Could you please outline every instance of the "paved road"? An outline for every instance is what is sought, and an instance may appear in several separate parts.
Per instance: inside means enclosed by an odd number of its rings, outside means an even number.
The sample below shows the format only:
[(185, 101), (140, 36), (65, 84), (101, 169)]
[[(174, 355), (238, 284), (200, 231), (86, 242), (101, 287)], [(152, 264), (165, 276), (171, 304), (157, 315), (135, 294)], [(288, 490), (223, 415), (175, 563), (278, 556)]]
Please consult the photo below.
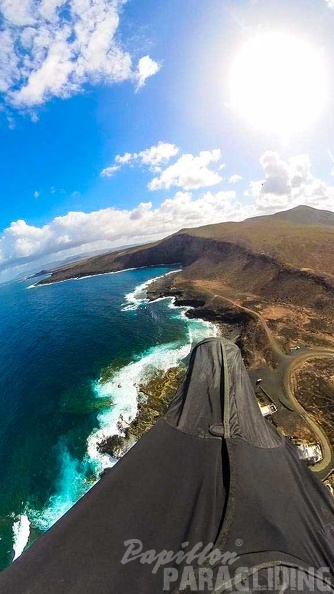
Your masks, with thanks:
[(327, 436), (319, 424), (317, 424), (311, 415), (309, 415), (298, 401), (294, 394), (292, 387), (292, 376), (303, 363), (308, 360), (318, 358), (332, 358), (334, 355), (333, 351), (313, 350), (305, 354), (298, 356), (295, 360), (291, 362), (286, 371), (284, 384), (285, 392), (289, 399), (294, 405), (295, 408), (310, 426), (321, 444), (323, 455), (323, 460), (314, 465), (312, 468), (315, 472), (320, 473), (326, 476), (333, 470), (332, 457), (332, 450)]
[(327, 435), (323, 430), (307, 412), (298, 401), (294, 394), (292, 383), (292, 375), (308, 360), (318, 358), (332, 358), (334, 355), (334, 351), (327, 348), (310, 349), (306, 352), (290, 354), (283, 353), (280, 347), (272, 333), (266, 321), (260, 313), (247, 307), (241, 305), (237, 302), (225, 296), (206, 289), (214, 297), (229, 303), (238, 309), (248, 314), (254, 319), (258, 320), (261, 324), (272, 348), (277, 357), (277, 363), (282, 370), (283, 384), (282, 388), (288, 401), (293, 407), (309, 425), (321, 444), (323, 455), (323, 460), (311, 467), (314, 472), (319, 473), (323, 479), (334, 469), (333, 456), (330, 444)]

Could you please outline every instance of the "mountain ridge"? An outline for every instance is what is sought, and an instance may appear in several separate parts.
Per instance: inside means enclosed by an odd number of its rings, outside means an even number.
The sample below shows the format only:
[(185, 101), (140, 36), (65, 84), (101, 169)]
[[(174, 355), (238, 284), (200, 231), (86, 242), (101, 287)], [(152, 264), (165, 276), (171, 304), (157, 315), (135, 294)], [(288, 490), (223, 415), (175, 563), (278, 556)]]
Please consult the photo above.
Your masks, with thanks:
[[(311, 224), (334, 225), (334, 212), (326, 210), (315, 209), (315, 208), (305, 205), (300, 205), (289, 210), (277, 212), (269, 216), (276, 220), (283, 220), (295, 223), (304, 224)], [(268, 215), (261, 215), (260, 216), (248, 218), (247, 221), (260, 220), (264, 221)]]
[[(322, 211), (308, 207), (297, 207), (294, 209), (238, 222), (218, 223), (190, 229), (183, 229), (161, 240), (148, 244), (118, 250), (89, 258), (55, 269), (50, 276), (38, 284), (44, 284), (96, 274), (119, 271), (126, 268), (179, 263), (185, 268), (192, 265), (206, 254), (208, 269), (202, 272), (207, 275), (210, 270), (210, 252), (212, 261), (223, 260), (231, 256), (231, 250), (244, 257), (257, 259), (259, 264), (265, 261), (282, 268), (287, 268), (290, 272), (294, 270), (329, 281), (334, 277), (334, 214), (329, 211)], [(308, 223), (299, 223), (302, 217)], [(326, 224), (318, 222), (326, 219)], [(216, 272), (211, 270), (212, 275)]]

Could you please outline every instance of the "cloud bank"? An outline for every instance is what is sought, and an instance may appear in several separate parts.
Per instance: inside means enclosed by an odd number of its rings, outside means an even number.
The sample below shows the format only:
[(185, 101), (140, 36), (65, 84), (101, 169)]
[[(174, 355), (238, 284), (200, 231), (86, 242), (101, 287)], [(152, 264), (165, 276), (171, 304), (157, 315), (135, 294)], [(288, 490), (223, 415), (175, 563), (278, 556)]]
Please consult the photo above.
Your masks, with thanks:
[(172, 198), (166, 200), (157, 208), (152, 208), (152, 202), (141, 203), (133, 210), (124, 210), (109, 208), (89, 213), (77, 212), (70, 212), (65, 216), (54, 218), (49, 224), (39, 227), (29, 225), (23, 220), (15, 221), (4, 231), (0, 240), (0, 268), (4, 269), (38, 259), (44, 256), (81, 246), (88, 246), (97, 242), (109, 242), (109, 245), (120, 245), (144, 242), (173, 233), (183, 227), (192, 227), (232, 218), (237, 219), (244, 218), (249, 211), (241, 206), (236, 200), (235, 191), (223, 191), (215, 193), (208, 192), (196, 198), (189, 192), (179, 192)]
[[(155, 208), (150, 201), (140, 203), (132, 209), (107, 208), (89, 213), (71, 212), (64, 216), (55, 218), (49, 223), (40, 227), (30, 225), (24, 220), (14, 221), (0, 236), (0, 270), (7, 271), (1, 278), (17, 273), (20, 266), (33, 262), (47, 262), (46, 258), (54, 259), (55, 254), (71, 255), (92, 249), (117, 247), (122, 245), (148, 242), (168, 235), (181, 229), (225, 221), (236, 221), (255, 216), (288, 209), (301, 204), (334, 211), (334, 188), (314, 176), (308, 155), (296, 155), (285, 161), (277, 152), (266, 151), (259, 160), (263, 173), (263, 178), (246, 183), (238, 173), (222, 179), (219, 173), (209, 168), (214, 165), (221, 172), (221, 150), (202, 151), (196, 156), (189, 154), (179, 156), (179, 148), (172, 143), (161, 142), (138, 153), (126, 153), (116, 157), (112, 168), (131, 167), (137, 165), (146, 167), (152, 172), (151, 189), (181, 188)], [(219, 182), (220, 186), (216, 191), (200, 189)], [(239, 195), (230, 185), (234, 183), (242, 184)], [(102, 174), (108, 177), (114, 174), (106, 171)]]
[(126, 0), (0, 0), (0, 9), (3, 19), (0, 41), (1, 50), (0, 61), (0, 91), (6, 103), (18, 108), (32, 108), (42, 104), (54, 97), (66, 98), (80, 91), (86, 83), (94, 84), (103, 83), (108, 84), (131, 80), (135, 83), (137, 90), (144, 86), (147, 79), (159, 71), (160, 65), (148, 56), (140, 57), (137, 66), (133, 64), (131, 56), (123, 47), (117, 36), (119, 27), (121, 11)]

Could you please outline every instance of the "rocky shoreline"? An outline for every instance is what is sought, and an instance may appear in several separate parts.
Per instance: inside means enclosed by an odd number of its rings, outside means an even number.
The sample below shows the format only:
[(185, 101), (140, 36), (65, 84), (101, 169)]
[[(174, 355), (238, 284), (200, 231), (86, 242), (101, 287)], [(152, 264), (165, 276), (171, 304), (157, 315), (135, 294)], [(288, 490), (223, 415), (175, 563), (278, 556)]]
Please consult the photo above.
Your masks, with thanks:
[[(102, 454), (106, 454), (115, 459), (122, 457), (166, 412), (186, 372), (186, 367), (182, 364), (164, 371), (158, 370), (145, 382), (141, 383), (137, 388), (138, 395), (137, 399), (138, 411), (136, 416), (131, 423), (126, 423), (121, 415), (117, 427), (118, 434), (108, 436), (98, 444), (98, 451)], [(206, 312), (202, 309), (205, 305), (205, 300), (189, 295), (184, 295), (183, 291), (179, 291), (171, 289), (173, 281), (180, 272), (170, 273), (150, 282), (146, 290), (147, 299), (151, 301), (172, 296), (175, 306), (189, 307), (185, 314), (188, 318), (200, 318), (206, 321), (216, 322), (214, 312)], [(110, 379), (109, 375), (113, 373), (113, 366), (104, 378), (105, 382)], [(197, 309), (201, 310), (197, 315)]]
[(164, 416), (185, 374), (186, 369), (184, 365), (180, 365), (177, 367), (168, 369), (167, 371), (158, 371), (145, 382), (138, 386), (138, 411), (136, 416), (130, 424), (126, 423), (121, 416), (118, 423), (119, 434), (110, 436), (105, 439), (97, 446), (100, 453), (109, 455), (113, 458), (117, 459), (123, 456), (134, 444), (139, 439), (161, 418)]
[(259, 357), (263, 359), (270, 367), (275, 368), (275, 362), (272, 355), (272, 350), (259, 322), (241, 307), (236, 304), (225, 302), (222, 298), (216, 299), (210, 290), (205, 288), (205, 282), (199, 288), (193, 280), (187, 277), (186, 271), (182, 271), (175, 274), (159, 278), (150, 284), (147, 290), (147, 297), (151, 300), (167, 297), (173, 297), (175, 306), (187, 307), (186, 316), (193, 319), (198, 318), (218, 325), (223, 337), (236, 343), (240, 349), (247, 369), (259, 367)]

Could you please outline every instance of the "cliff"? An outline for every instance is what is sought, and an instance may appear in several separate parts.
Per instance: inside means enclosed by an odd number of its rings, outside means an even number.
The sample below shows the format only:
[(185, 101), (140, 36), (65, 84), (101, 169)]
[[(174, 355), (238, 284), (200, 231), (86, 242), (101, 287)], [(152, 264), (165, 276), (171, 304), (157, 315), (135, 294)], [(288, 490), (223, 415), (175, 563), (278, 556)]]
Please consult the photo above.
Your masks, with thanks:
[(216, 281), (238, 293), (255, 295), (264, 299), (279, 300), (289, 304), (305, 306), (323, 312), (334, 311), (334, 214), (305, 207), (299, 207), (288, 212), (247, 220), (240, 223), (224, 223), (183, 230), (158, 242), (93, 257), (59, 268), (38, 284), (45, 284), (97, 274), (147, 266), (181, 264), (184, 271), (176, 276), (183, 284), (192, 281)]

